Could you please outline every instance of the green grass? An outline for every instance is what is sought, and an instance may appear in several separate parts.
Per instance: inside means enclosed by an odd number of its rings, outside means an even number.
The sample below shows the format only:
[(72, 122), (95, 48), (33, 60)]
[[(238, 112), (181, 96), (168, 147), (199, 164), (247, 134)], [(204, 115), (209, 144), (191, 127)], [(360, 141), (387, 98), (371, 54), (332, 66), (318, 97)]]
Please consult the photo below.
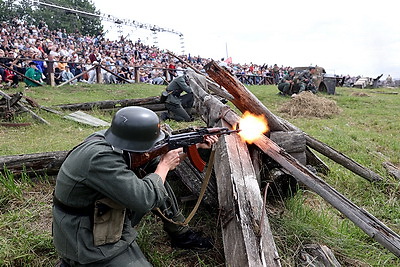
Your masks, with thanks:
[[(399, 166), (400, 160), (400, 95), (373, 93), (377, 91), (392, 92), (400, 92), (400, 89), (368, 89), (336, 88), (337, 95), (320, 95), (336, 101), (343, 112), (328, 119), (314, 118), (293, 118), (278, 112), (279, 107), (291, 99), (275, 95), (277, 91), (276, 86), (250, 86), (249, 89), (275, 114), (284, 118), (310, 135), (334, 148), (381, 175), (386, 179), (382, 182), (372, 184), (329, 159), (317, 153), (330, 167), (331, 173), (321, 177), (333, 187), (357, 205), (368, 211), (396, 232), (400, 234), (400, 210), (399, 199), (400, 181), (390, 177), (382, 165), (385, 160)], [(400, 260), (356, 226), (317, 195), (302, 187), (294, 196), (278, 201), (277, 206), (283, 207), (281, 212), (268, 214), (283, 266), (294, 266), (299, 249), (309, 243), (321, 243), (332, 249), (343, 266), (400, 266)], [(52, 244), (50, 228), (51, 222), (51, 193), (54, 185), (41, 178), (38, 183), (32, 183), (25, 177), (15, 179), (10, 173), (0, 177), (0, 266), (53, 266), (57, 257)], [(20, 114), (15, 118), (15, 122), (32, 122), (31, 126), (20, 128), (12, 128), (0, 127), (0, 155), (11, 155), (62, 150), (69, 150), (94, 131), (102, 129), (84, 125), (64, 119), (57, 115), (41, 110), (34, 110), (51, 124), (49, 125), (38, 124), (27, 114)], [(171, 249), (159, 219), (149, 213), (138, 227), (139, 233), (138, 243), (154, 266), (224, 266), (224, 257), (218, 222), (218, 210), (208, 210), (203, 207), (194, 218), (192, 224), (206, 232), (217, 241), (216, 249), (202, 254)], [(25, 90), (24, 94), (31, 97), (41, 105), (50, 107), (54, 105), (62, 104), (147, 97), (159, 95), (165, 87), (143, 84), (121, 85), (91, 85), (83, 84), (76, 86), (66, 86), (59, 88), (42, 87)], [(107, 121), (111, 121), (113, 111), (94, 110), (86, 112)], [(197, 121), (193, 123), (168, 122), (173, 129), (184, 128), (201, 122)], [(194, 203), (187, 203), (182, 206), (186, 215)], [(355, 91), (367, 93), (368, 97), (352, 95)]]

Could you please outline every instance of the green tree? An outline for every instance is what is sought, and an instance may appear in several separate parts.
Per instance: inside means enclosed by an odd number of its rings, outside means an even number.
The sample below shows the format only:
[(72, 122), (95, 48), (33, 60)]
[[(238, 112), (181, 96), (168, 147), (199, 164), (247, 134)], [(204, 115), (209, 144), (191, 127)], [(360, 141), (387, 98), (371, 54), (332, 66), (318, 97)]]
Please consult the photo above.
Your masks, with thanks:
[[(93, 3), (89, 0), (63, 0), (41, 1), (44, 4), (38, 4), (32, 5), (32, 1), (28, 0), (22, 0), (18, 1), (14, 0), (0, 0), (0, 21), (9, 21), (13, 18), (17, 17), (33, 24), (37, 24), (41, 21), (45, 22), (51, 30), (65, 29), (68, 33), (75, 32), (79, 32), (85, 35), (97, 35), (103, 31), (100, 18), (94, 15), (101, 14), (96, 9)], [(71, 11), (73, 10), (82, 11), (82, 13)]]

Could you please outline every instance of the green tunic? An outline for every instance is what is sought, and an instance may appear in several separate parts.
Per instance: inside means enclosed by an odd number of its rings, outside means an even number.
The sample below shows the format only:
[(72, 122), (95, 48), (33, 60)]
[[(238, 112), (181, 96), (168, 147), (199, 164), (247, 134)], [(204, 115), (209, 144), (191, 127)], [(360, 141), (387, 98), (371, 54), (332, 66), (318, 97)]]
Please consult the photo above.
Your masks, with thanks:
[[(55, 197), (64, 204), (71, 207), (86, 207), (92, 204), (97, 200), (107, 197), (130, 210), (131, 215), (125, 217), (122, 235), (119, 241), (111, 244), (106, 244), (96, 247), (93, 242), (92, 223), (90, 216), (82, 216), (72, 215), (64, 212), (57, 207), (53, 207), (53, 228), (54, 244), (59, 254), (62, 258), (85, 264), (98, 262), (99, 266), (111, 259), (126, 252), (129, 247), (134, 247), (137, 234), (132, 227), (138, 223), (144, 214), (156, 207), (161, 207), (167, 197), (167, 193), (161, 178), (156, 173), (150, 173), (141, 180), (128, 168), (122, 156), (122, 151), (113, 148), (103, 139), (90, 139), (73, 150), (61, 166), (56, 182)], [(103, 137), (104, 130), (94, 135)]]
[[(42, 76), (42, 73), (40, 71), (33, 68), (28, 68), (26, 72), (25, 71), (25, 76), (31, 79), (39, 82)], [(28, 87), (32, 87), (39, 86), (39, 85), (25, 78), (24, 81)]]
[[(172, 81), (168, 86), (166, 90), (169, 94), (166, 100), (165, 105), (166, 109), (168, 110), (168, 114), (169, 118), (178, 121), (191, 121), (191, 111), (193, 104), (193, 94), (192, 89), (188, 85), (185, 80), (185, 76), (179, 76)], [(187, 93), (181, 96), (182, 92), (186, 92)]]
[(168, 85), (167, 89), (167, 92), (173, 92), (169, 94), (167, 98), (166, 103), (173, 104), (181, 104), (181, 102), (180, 95), (184, 92), (188, 93), (188, 94), (192, 93), (192, 89), (187, 84), (185, 80), (184, 76), (180, 76), (176, 78)]

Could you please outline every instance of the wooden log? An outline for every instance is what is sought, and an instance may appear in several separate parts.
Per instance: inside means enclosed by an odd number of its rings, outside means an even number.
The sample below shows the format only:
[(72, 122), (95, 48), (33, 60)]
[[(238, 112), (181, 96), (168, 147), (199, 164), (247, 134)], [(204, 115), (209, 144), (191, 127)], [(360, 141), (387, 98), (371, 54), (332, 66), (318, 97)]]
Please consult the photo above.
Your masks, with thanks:
[(69, 151), (57, 151), (55, 152), (49, 152), (19, 155), (5, 156), (0, 157), (0, 170), (3, 174), (7, 171), (12, 173), (15, 176), (20, 176), (23, 172), (30, 177), (34, 177), (37, 175), (41, 175), (45, 173), (48, 175), (54, 175), (58, 173), (58, 171), (68, 152)]
[(129, 106), (136, 106), (149, 105), (158, 104), (165, 109), (165, 105), (159, 101), (159, 96), (154, 96), (156, 97), (152, 97), (137, 99), (133, 99), (113, 100), (109, 100), (93, 102), (78, 103), (57, 105), (55, 107), (65, 110), (65, 109), (72, 110), (90, 110), (94, 108), (104, 109), (108, 109), (119, 108)]
[(334, 254), (327, 246), (319, 244), (308, 244), (303, 247), (300, 252), (298, 258), (298, 262), (296, 266), (301, 267), (313, 267), (324, 266), (337, 267), (341, 267), (341, 265), (336, 258)]
[(272, 233), (271, 233), (267, 216), (263, 216), (263, 202), (257, 180), (246, 144), (240, 141), (240, 138), (235, 134), (222, 137), (218, 143), (216, 153), (215, 169), (218, 185), (218, 192), (219, 206), (221, 210), (221, 224), (223, 235), (224, 250), (226, 257), (226, 265), (242, 267), (249, 266), (281, 266)]
[(400, 169), (396, 166), (393, 164), (389, 162), (383, 162), (382, 164), (386, 169), (390, 175), (397, 179), (400, 179)]
[[(235, 99), (231, 101), (241, 112), (248, 111), (254, 114), (260, 115), (261, 114), (267, 117), (269, 126), (272, 131), (282, 131), (297, 130), (285, 123), (278, 117), (276, 116), (270, 111), (244, 86), (233, 76), (228, 72), (220, 67), (213, 61), (205, 66), (206, 71), (215, 81), (226, 89), (233, 95)], [(383, 178), (371, 170), (365, 167), (320, 141), (306, 134), (307, 145), (324, 155), (330, 158), (339, 164), (347, 168), (353, 172), (370, 181), (381, 181)]]
[[(33, 118), (42, 123), (50, 125), (49, 124), (45, 119), (44, 119), (39, 116), (31, 110), (19, 103), (15, 103), (15, 105), (23, 111), (30, 113)], [(1, 95), (7, 99), (10, 100), (11, 98), (9, 95), (0, 90), (0, 95)]]
[[(308, 169), (301, 164), (293, 157), (273, 142), (268, 137), (264, 136), (254, 141), (254, 144), (279, 164), (298, 181), (319, 195), (330, 204), (337, 209), (361, 229), (369, 236), (374, 239), (398, 257), (400, 257), (400, 236), (372, 215), (365, 210), (357, 206)], [(238, 123), (240, 119), (238, 115), (231, 110), (226, 112), (224, 118), (229, 124), (234, 125)]]
[(308, 145), (320, 153), (324, 155), (341, 165), (369, 181), (374, 182), (381, 181), (385, 179), (381, 176), (357, 162), (353, 160), (346, 155), (338, 151), (326, 144), (306, 134), (305, 137)]
[[(201, 173), (192, 165), (188, 159), (186, 159), (178, 165), (174, 171), (175, 173), (191, 192), (194, 196), (198, 197), (204, 180), (205, 173)], [(216, 175), (212, 175), (202, 200), (204, 203), (210, 207), (216, 207), (218, 204), (217, 192), (215, 176)]]
[(235, 98), (230, 101), (242, 112), (249, 111), (254, 114), (259, 115), (264, 115), (268, 120), (268, 124), (271, 131), (287, 131), (290, 129), (284, 125), (271, 111), (264, 106), (260, 100), (253, 94), (236, 78), (227, 71), (219, 66), (213, 61), (204, 67), (207, 73), (214, 81), (223, 87)]
[(306, 140), (304, 135), (302, 132), (296, 131), (285, 132), (281, 131), (270, 132), (270, 139), (277, 144), (287, 152), (297, 159), (301, 164), (306, 165)]
[[(238, 79), (225, 70), (220, 67), (214, 62), (211, 62), (205, 66), (206, 71), (215, 82), (226, 89), (232, 96), (233, 100), (229, 98), (242, 112), (248, 110), (255, 114), (267, 116), (270, 131), (283, 131), (296, 130), (291, 128), (280, 118), (276, 116), (267, 108), (249, 91), (242, 84)], [(317, 156), (310, 150), (306, 147), (306, 156), (308, 164), (318, 167), (318, 170), (323, 173), (328, 173), (330, 168)]]

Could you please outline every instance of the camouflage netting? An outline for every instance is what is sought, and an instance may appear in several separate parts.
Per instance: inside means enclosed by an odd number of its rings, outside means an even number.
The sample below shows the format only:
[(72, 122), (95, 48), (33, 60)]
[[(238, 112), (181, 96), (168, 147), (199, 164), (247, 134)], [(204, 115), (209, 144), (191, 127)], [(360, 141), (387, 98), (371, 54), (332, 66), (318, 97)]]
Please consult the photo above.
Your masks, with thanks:
[(329, 118), (336, 114), (339, 114), (342, 110), (337, 106), (336, 101), (317, 96), (310, 92), (305, 91), (300, 94), (293, 97), (290, 101), (283, 104), (278, 111), (289, 115), (293, 117), (310, 117), (325, 118)]

